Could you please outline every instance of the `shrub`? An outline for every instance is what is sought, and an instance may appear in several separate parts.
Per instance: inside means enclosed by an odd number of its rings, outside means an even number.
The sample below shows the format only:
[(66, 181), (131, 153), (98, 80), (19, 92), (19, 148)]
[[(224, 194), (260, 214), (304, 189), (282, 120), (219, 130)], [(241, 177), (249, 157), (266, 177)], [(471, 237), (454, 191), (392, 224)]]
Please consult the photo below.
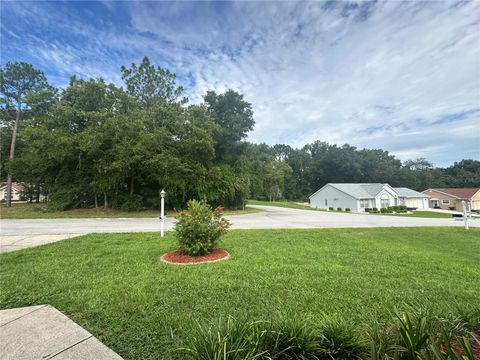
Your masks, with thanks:
[(121, 204), (120, 209), (123, 211), (131, 212), (134, 211), (139, 211), (143, 209), (143, 200), (141, 196), (139, 195), (131, 195), (126, 201)]
[(332, 207), (327, 208), (331, 211), (333, 211), (335, 209)]
[(390, 213), (393, 211), (387, 208), (381, 208), (380, 211), (382, 214), (386, 213)]
[(190, 256), (198, 256), (205, 255), (209, 253), (218, 246), (220, 238), (226, 231), (230, 225), (228, 221), (222, 217), (223, 212), (223, 208), (217, 207), (214, 211), (207, 204), (194, 200), (190, 200), (187, 205), (188, 209), (179, 213), (177, 217), (178, 221), (175, 226), (176, 235), (180, 246), (180, 250)]
[(364, 346), (358, 335), (357, 329), (352, 324), (340, 319), (336, 317), (332, 317), (328, 318), (325, 318), (320, 325), (320, 346), (322, 350), (323, 356), (320, 356), (320, 359), (359, 359), (364, 351)]
[(315, 328), (301, 319), (296, 317), (292, 317), (278, 321), (258, 322), (255, 327), (255, 336), (253, 336), (257, 345), (257, 356), (266, 359), (317, 359), (321, 351), (318, 339), (318, 335)]
[(345, 208), (346, 213), (347, 212), (350, 212), (352, 210), (349, 208)]
[(373, 209), (372, 207), (372, 212), (374, 213), (378, 213), (378, 208), (374, 207)]
[(457, 209), (453, 206), (448, 207), (449, 210), (453, 210)]
[(367, 212), (371, 212), (372, 210), (372, 208), (365, 208), (364, 211)]
[(230, 317), (226, 319), (220, 319), (216, 324), (203, 324), (197, 323), (197, 327), (193, 329), (191, 338), (189, 341), (189, 347), (180, 349), (190, 355), (192, 359), (199, 360), (204, 360), (219, 359), (230, 360), (253, 359), (257, 350), (253, 346), (250, 337), (252, 330), (250, 324), (236, 321)]
[(318, 359), (320, 348), (317, 334), (313, 328), (300, 319), (293, 317), (285, 321), (238, 321), (230, 317), (226, 319), (220, 319), (218, 323), (198, 324), (193, 333), (187, 347), (181, 349), (197, 360), (205, 360), (218, 359), (227, 360), (280, 359), (284, 360), (295, 359)]
[(399, 205), (397, 206), (398, 210), (401, 210), (406, 211), (407, 210), (407, 206), (403, 205)]
[(337, 210), (338, 211), (342, 211), (342, 208), (338, 207)]

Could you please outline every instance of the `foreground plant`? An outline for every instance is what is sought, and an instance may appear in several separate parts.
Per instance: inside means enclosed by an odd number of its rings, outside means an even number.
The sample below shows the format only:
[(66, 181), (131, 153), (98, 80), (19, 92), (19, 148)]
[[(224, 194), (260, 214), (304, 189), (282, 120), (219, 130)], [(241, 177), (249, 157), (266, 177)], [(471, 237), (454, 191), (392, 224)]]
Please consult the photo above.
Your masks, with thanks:
[(227, 230), (230, 224), (223, 216), (223, 208), (219, 207), (213, 209), (205, 203), (194, 200), (190, 200), (187, 205), (187, 210), (180, 212), (177, 217), (178, 221), (175, 226), (176, 236), (180, 246), (180, 250), (186, 254), (192, 256), (200, 256), (208, 254), (217, 247), (221, 237)]

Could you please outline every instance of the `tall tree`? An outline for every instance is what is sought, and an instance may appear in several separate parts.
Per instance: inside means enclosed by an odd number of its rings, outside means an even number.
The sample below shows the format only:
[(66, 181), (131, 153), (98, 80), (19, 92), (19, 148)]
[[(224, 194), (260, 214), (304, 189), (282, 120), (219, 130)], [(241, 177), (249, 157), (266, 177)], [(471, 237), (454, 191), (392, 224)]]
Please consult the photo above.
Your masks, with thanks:
[(217, 157), (222, 161), (234, 161), (236, 157), (235, 155), (239, 155), (239, 151), (242, 146), (239, 146), (238, 142), (245, 139), (249, 131), (253, 130), (255, 122), (253, 118), (253, 113), (251, 104), (244, 100), (244, 96), (233, 90), (229, 90), (222, 94), (218, 94), (213, 91), (208, 91), (204, 98), (208, 110), (217, 124), (220, 124), (220, 130), (217, 134), (216, 139), (217, 146), (216, 147)]
[[(29, 96), (33, 97), (49, 87), (44, 73), (38, 70), (34, 69), (32, 65), (24, 62), (8, 62), (4, 67), (0, 69), (0, 95), (4, 98), (7, 105), (15, 107), (15, 120), (12, 133), (10, 147), (9, 160), (13, 161), (15, 154), (15, 150), (16, 140), (19, 129), (21, 118), (23, 108), (27, 108), (29, 104), (28, 100)], [(12, 173), (9, 169), (7, 180), (6, 194), (7, 198), (6, 203), (7, 207), (11, 207)]]
[[(121, 66), (122, 78), (126, 85), (127, 91), (132, 97), (136, 98), (143, 108), (147, 108), (152, 106), (156, 103), (161, 102), (173, 103), (178, 101), (183, 91), (182, 87), (176, 85), (176, 75), (168, 70), (151, 64), (149, 58), (145, 56), (139, 66), (132, 62), (130, 69), (124, 66)], [(188, 100), (184, 98), (179, 101), (184, 103)]]

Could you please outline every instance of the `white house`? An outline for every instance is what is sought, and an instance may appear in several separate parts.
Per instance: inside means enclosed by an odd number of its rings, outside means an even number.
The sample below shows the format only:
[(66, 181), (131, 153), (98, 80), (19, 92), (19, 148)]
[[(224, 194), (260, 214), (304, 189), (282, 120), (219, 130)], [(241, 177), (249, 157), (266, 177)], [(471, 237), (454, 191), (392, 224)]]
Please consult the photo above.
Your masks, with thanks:
[(349, 209), (354, 212), (364, 212), (366, 208), (385, 208), (390, 206), (401, 205), (423, 209), (428, 207), (428, 196), (407, 188), (394, 188), (387, 184), (375, 183), (329, 183), (310, 196), (310, 207), (328, 209), (329, 207), (345, 209)]
[(415, 191), (411, 189), (404, 187), (394, 188), (399, 195), (398, 200), (398, 205), (404, 205), (408, 208), (426, 209), (429, 208), (429, 196), (423, 193)]
[[(11, 197), (12, 201), (17, 201), (22, 200), (23, 194), (23, 190), (24, 192), (25, 188), (22, 184), (16, 183), (12, 183), (12, 188)], [(7, 188), (6, 184), (0, 187), (0, 200), (6, 200), (7, 198), (7, 192), (6, 188)]]

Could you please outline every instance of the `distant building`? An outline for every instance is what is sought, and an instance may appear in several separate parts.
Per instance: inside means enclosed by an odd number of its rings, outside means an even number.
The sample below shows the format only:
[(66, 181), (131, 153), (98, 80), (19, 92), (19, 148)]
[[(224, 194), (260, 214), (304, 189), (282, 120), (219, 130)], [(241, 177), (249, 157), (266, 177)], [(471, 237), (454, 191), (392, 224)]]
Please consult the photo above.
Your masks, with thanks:
[[(18, 183), (12, 183), (12, 187), (11, 198), (12, 201), (17, 201), (24, 200), (23, 192), (25, 188), (22, 184)], [(7, 200), (7, 185), (5, 184), (0, 187), (0, 200)]]
[(394, 188), (387, 184), (375, 183), (329, 183), (310, 196), (310, 207), (315, 208), (328, 209), (329, 207), (346, 209), (347, 208), (354, 212), (364, 212), (366, 208), (385, 208), (398, 205), (404, 205), (410, 208), (424, 209), (428, 207), (428, 195), (406, 188)]
[(430, 196), (429, 205), (432, 208), (448, 209), (461, 211), (463, 210), (462, 201), (470, 204), (472, 210), (480, 210), (480, 188), (436, 188), (434, 189), (428, 189), (422, 192), (425, 194)]

